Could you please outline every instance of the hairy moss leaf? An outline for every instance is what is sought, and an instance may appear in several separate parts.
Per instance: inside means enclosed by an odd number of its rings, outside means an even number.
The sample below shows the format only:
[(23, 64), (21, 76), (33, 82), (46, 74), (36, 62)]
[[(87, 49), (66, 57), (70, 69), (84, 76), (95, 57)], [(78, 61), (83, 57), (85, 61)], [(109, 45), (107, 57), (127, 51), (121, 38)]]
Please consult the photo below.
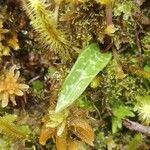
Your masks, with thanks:
[(63, 84), (62, 89), (59, 96), (58, 101), (55, 112), (57, 112), (61, 111), (69, 106), (83, 93), (86, 88), (98, 73), (107, 65), (110, 60), (112, 56), (112, 54), (110, 53), (102, 53), (100, 52), (98, 44), (91, 44), (83, 50), (83, 51), (79, 56), (73, 67), (70, 72)]

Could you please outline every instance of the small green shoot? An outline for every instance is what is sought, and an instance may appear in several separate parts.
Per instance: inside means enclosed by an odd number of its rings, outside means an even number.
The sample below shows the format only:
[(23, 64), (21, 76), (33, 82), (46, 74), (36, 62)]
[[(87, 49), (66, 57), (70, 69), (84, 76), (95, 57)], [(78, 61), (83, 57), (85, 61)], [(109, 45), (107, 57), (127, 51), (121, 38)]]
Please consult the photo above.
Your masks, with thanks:
[(112, 118), (112, 133), (116, 133), (118, 130), (119, 129), (123, 128), (122, 127), (122, 119), (125, 119), (127, 117), (134, 117), (135, 116), (133, 112), (132, 113), (132, 108), (130, 107), (125, 106), (121, 105), (118, 107), (113, 108), (113, 114), (114, 116)]

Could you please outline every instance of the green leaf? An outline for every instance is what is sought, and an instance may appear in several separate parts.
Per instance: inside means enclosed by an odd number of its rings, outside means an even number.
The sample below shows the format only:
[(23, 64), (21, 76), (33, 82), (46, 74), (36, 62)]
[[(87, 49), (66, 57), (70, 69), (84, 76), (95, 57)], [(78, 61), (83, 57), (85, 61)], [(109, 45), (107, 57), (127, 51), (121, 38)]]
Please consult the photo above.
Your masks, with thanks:
[(98, 44), (91, 44), (83, 50), (83, 51), (79, 56), (73, 67), (64, 82), (60, 93), (59, 96), (55, 112), (57, 112), (61, 111), (71, 105), (84, 91), (97, 74), (107, 65), (110, 60), (112, 56), (112, 54), (110, 53), (101, 53), (99, 48)]
[(121, 105), (119, 107), (113, 108), (113, 112), (114, 116), (115, 116), (120, 119), (124, 119), (126, 116), (130, 117), (134, 117), (135, 116), (133, 112), (132, 113), (132, 108), (130, 107), (125, 106)]
[(145, 71), (150, 72), (150, 65), (145, 65), (144, 70)]
[(122, 127), (122, 120), (115, 117), (112, 117), (112, 133), (116, 133), (118, 130), (119, 129), (123, 128)]
[(8, 114), (3, 117), (0, 117), (0, 120), (5, 122), (9, 122), (12, 123), (17, 120), (17, 115)]
[(82, 95), (82, 96), (78, 98), (76, 105), (81, 108), (87, 110), (93, 110), (93, 108), (94, 110), (93, 105), (88, 99), (85, 95)]
[(39, 81), (41, 80), (37, 80), (32, 83), (33, 85), (33, 87), (34, 91), (39, 93), (40, 92), (41, 92), (44, 86), (43, 82)]
[(123, 128), (122, 127), (122, 119), (124, 119), (128, 116), (129, 117), (134, 117), (135, 116), (133, 112), (132, 113), (132, 108), (130, 107), (125, 106), (121, 105), (118, 107), (116, 107), (112, 109), (114, 117), (113, 115), (112, 120), (112, 133), (116, 133), (118, 130), (119, 129)]

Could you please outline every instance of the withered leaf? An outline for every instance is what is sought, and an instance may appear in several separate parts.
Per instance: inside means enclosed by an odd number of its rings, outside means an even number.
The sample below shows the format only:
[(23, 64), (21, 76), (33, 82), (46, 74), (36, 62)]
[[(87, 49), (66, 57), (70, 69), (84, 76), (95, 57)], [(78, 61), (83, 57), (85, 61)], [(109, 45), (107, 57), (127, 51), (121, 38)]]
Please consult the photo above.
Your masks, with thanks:
[(116, 69), (116, 79), (118, 79), (123, 80), (121, 79), (125, 78), (126, 75), (123, 70), (121, 66), (122, 65), (118, 65)]
[(68, 140), (68, 145), (67, 150), (71, 150), (69, 149), (74, 150), (78, 150), (77, 147), (77, 143), (75, 141), (71, 140), (69, 142)]
[(41, 130), (40, 137), (39, 138), (39, 142), (41, 145), (45, 145), (47, 140), (51, 138), (53, 138), (51, 137), (55, 135), (55, 129), (53, 128), (46, 127), (44, 126)]
[(68, 140), (68, 145), (67, 150), (86, 150), (85, 143), (77, 140), (70, 140), (69, 142)]
[(56, 135), (56, 146), (57, 150), (67, 150), (67, 145), (66, 132), (64, 132), (59, 136)]
[(77, 137), (78, 137), (83, 141), (92, 146), (93, 146), (94, 136), (94, 132), (92, 128), (89, 124), (87, 120), (81, 119), (75, 119), (70, 122), (70, 127), (71, 125), (74, 129), (73, 131)]

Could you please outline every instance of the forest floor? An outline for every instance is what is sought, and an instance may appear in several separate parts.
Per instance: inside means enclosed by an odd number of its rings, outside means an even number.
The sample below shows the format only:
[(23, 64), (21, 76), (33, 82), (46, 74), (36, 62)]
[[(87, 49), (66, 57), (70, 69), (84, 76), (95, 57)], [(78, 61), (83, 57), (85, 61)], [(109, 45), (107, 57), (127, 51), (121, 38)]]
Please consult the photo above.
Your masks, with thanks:
[[(150, 0), (90, 0), (52, 0), (34, 0), (34, 2), (30, 0), (0, 0), (0, 99), (1, 103), (0, 110), (0, 150), (51, 150), (55, 149), (60, 150), (150, 150)], [(54, 112), (55, 108), (59, 101), (59, 95), (63, 89), (63, 84), (71, 70), (77, 59), (81, 55), (83, 50), (90, 49), (91, 43), (97, 43), (101, 55), (108, 54), (112, 55), (108, 63), (102, 60), (105, 67), (100, 70), (100, 72), (92, 76), (90, 84), (86, 87), (82, 86), (83, 92), (74, 100), (72, 95), (72, 102), (66, 105), (60, 102), (63, 106), (64, 110), (58, 114)], [(89, 62), (85, 68), (78, 62), (78, 67), (84, 70), (88, 65), (92, 69), (90, 62), (95, 59), (87, 54), (85, 61)], [(78, 90), (78, 83), (74, 90), (75, 94)], [(73, 75), (77, 82), (79, 77), (74, 74)], [(77, 83), (70, 80), (70, 84)], [(68, 97), (69, 93), (66, 92)]]

